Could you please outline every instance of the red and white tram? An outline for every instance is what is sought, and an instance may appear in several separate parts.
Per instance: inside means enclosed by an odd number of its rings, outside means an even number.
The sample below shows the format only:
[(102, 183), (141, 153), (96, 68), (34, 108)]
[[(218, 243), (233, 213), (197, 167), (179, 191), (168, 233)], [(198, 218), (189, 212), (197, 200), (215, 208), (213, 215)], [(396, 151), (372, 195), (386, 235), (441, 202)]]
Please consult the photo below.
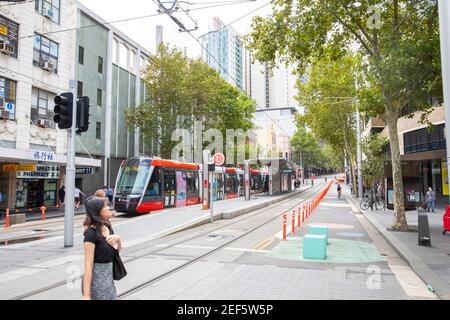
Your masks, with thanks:
[[(171, 207), (180, 207), (202, 203), (203, 198), (202, 175), (203, 171), (201, 165), (192, 163), (186, 163), (170, 160), (165, 160), (157, 158), (141, 158), (128, 159), (123, 161), (119, 170), (115, 186), (114, 201), (114, 207), (117, 212), (135, 213), (140, 214)], [(244, 195), (244, 171), (239, 168), (216, 167), (214, 172), (213, 193), (213, 200), (231, 199)], [(253, 192), (265, 192), (265, 182), (268, 178), (266, 173), (258, 170), (251, 170), (251, 187)]]

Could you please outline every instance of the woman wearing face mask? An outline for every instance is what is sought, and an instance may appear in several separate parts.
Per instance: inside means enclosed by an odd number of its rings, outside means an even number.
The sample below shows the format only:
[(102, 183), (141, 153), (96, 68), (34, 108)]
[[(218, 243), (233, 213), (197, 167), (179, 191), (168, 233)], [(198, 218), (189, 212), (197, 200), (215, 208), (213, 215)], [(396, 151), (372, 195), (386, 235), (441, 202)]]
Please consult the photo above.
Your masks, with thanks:
[(94, 196), (87, 199), (85, 206), (86, 210), (86, 218), (84, 222), (85, 229), (84, 236), (85, 268), (85, 272), (83, 278), (83, 299), (90, 300), (113, 300), (117, 299), (117, 294), (113, 278), (113, 261), (117, 250), (120, 251), (121, 247), (121, 241), (119, 236), (115, 235), (109, 220), (112, 213), (108, 208), (104, 198)]

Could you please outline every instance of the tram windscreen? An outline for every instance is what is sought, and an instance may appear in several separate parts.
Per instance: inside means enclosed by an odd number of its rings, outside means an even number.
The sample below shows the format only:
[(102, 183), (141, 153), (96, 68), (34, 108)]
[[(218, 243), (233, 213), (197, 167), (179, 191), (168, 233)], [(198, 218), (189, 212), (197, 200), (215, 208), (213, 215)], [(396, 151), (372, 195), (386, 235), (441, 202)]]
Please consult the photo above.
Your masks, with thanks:
[(119, 179), (116, 188), (116, 194), (121, 195), (142, 195), (144, 191), (145, 186), (150, 170), (150, 160), (130, 159), (122, 165)]

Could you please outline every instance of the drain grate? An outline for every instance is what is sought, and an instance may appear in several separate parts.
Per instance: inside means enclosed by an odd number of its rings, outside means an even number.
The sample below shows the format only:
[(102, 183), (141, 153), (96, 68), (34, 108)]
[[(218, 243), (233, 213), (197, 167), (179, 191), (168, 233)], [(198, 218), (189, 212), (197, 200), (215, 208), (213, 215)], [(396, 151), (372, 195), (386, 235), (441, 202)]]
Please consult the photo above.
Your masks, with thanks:
[(50, 231), (52, 230), (46, 229), (33, 229), (33, 231), (38, 232), (45, 232)]

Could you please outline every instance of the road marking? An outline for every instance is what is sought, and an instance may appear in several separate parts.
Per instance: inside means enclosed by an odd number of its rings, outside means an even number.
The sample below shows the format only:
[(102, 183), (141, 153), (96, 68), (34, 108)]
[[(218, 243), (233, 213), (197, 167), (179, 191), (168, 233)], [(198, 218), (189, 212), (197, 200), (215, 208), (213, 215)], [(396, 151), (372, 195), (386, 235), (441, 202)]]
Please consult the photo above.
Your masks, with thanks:
[(318, 206), (331, 207), (341, 207), (339, 208), (346, 207), (350, 207), (350, 205), (349, 204), (341, 203), (324, 202), (323, 202)]
[(261, 253), (265, 253), (270, 251), (268, 250), (260, 250), (254, 249), (240, 248), (229, 247), (225, 248), (225, 250), (234, 251), (252, 252)]
[(265, 248), (271, 244), (274, 240), (273, 236), (270, 237), (264, 240), (252, 248), (255, 250), (260, 250)]

